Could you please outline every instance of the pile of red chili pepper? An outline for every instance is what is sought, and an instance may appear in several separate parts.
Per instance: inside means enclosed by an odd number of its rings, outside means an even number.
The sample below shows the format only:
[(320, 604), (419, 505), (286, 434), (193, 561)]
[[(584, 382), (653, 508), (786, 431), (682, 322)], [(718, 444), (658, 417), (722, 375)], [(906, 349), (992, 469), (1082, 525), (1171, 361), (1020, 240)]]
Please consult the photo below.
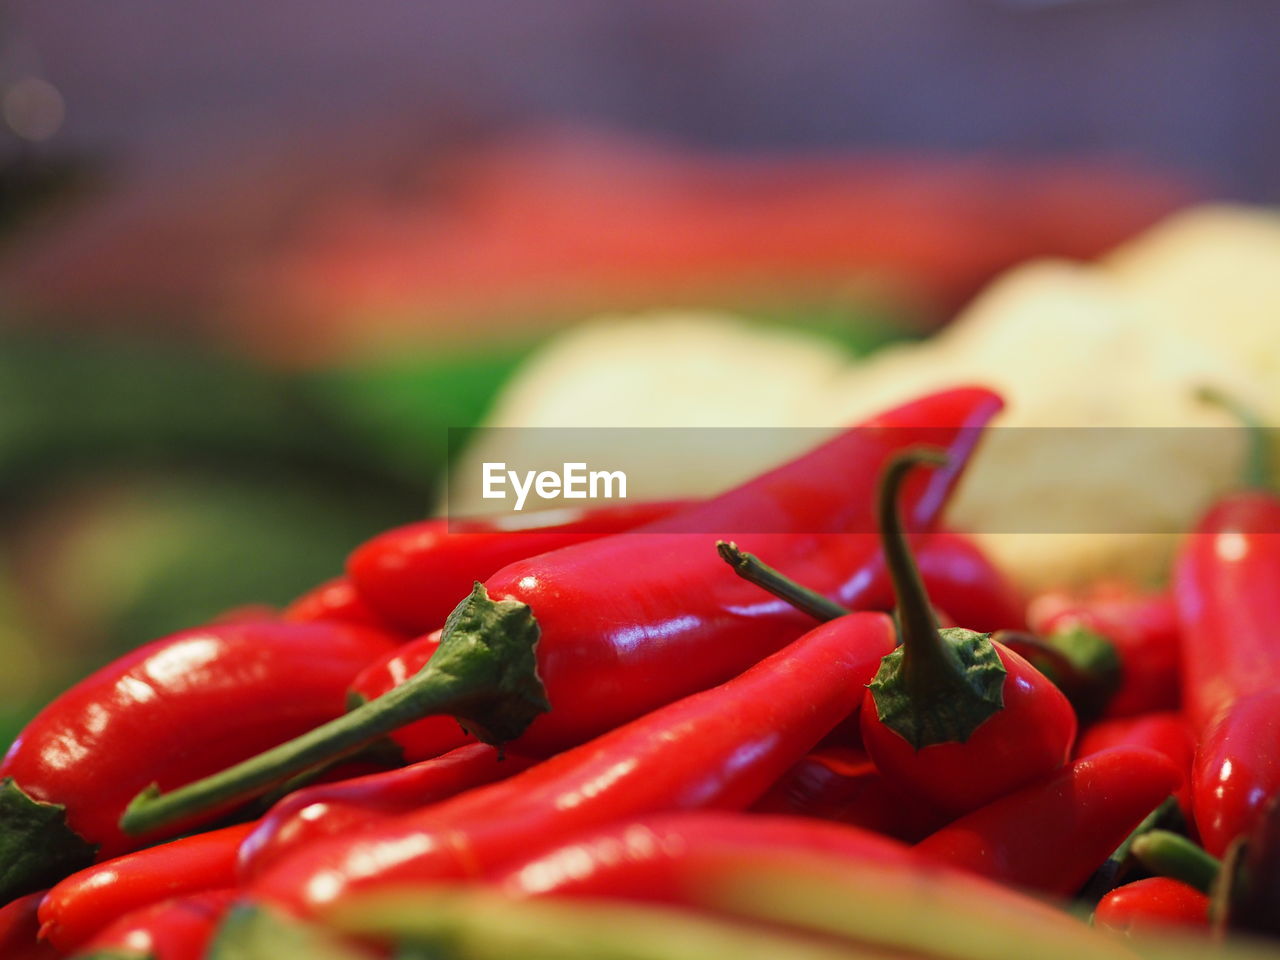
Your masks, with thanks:
[(927, 396), (853, 427), (816, 449), (710, 501), (626, 504), (536, 518), (417, 522), (379, 535), (351, 553), (344, 572), (277, 614), (254, 607), (146, 644), (63, 693), (27, 726), (0, 764), (0, 959), (181, 960), (251, 958), (647, 958), (1125, 957), (1160, 954), (1143, 936), (1179, 931), (1227, 941), (1280, 934), (1280, 633), (1280, 502), (1259, 471), (1245, 490), (1219, 501), (1184, 540), (1167, 590), (1114, 583), (1023, 599), (970, 538), (937, 526), (949, 495), (1002, 402), (985, 388), (958, 388)]

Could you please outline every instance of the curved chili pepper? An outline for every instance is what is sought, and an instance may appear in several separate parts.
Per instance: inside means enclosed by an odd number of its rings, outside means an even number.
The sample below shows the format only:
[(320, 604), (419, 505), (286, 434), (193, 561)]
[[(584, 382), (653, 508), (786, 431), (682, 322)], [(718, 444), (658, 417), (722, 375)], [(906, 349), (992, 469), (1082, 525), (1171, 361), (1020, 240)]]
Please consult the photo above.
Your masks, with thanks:
[[(1280, 589), (1280, 497), (1267, 489), (1266, 438), (1246, 412), (1236, 411), (1252, 431), (1252, 454), (1244, 490), (1218, 500), (1183, 543), (1175, 563), (1174, 589), (1182, 630), (1184, 709), (1201, 743), (1193, 771), (1192, 790), (1195, 819), (1200, 838), (1209, 852), (1220, 857), (1234, 838), (1250, 831), (1266, 799), (1280, 791), (1280, 724), (1274, 711), (1280, 700)], [(1214, 395), (1215, 401), (1231, 408), (1230, 402)]]
[(61, 953), (39, 939), (39, 923), (37, 911), (45, 892), (40, 891), (17, 899), (0, 908), (0, 956), (8, 960), (57, 960)]
[(1181, 640), (1176, 606), (1171, 592), (1142, 592), (1128, 584), (1109, 582), (1097, 584), (1083, 594), (1060, 590), (1040, 594), (1029, 603), (1027, 615), (1032, 630), (1050, 642), (1068, 642), (1074, 631), (1088, 631), (1109, 641), (1119, 664), (1119, 680), (1102, 713), (1106, 717), (1125, 717), (1178, 708), (1181, 698)]
[(268, 871), (250, 886), (251, 893), (306, 914), (362, 888), (425, 880), (474, 876), (596, 824), (655, 811), (710, 807), (743, 808), (755, 801), (777, 777), (852, 709), (856, 709), (860, 689), (893, 642), (893, 626), (887, 615), (866, 613), (851, 615), (821, 626), (727, 683), (678, 701), (504, 781), (347, 836), (312, 844)]
[(1133, 882), (1114, 889), (1104, 896), (1095, 909), (1094, 922), (1096, 926), (1122, 934), (1147, 934), (1167, 932), (1170, 927), (1189, 927), (1208, 928), (1210, 898), (1205, 894), (1184, 883), (1164, 877), (1152, 877)]
[(181, 785), (291, 737), (341, 713), (345, 691), (356, 671), (394, 645), (384, 634), (363, 628), (329, 623), (307, 624), (255, 621), (219, 625), (186, 631), (155, 641), (101, 669), (54, 700), (27, 725), (0, 764), (0, 901), (56, 880), (97, 860), (116, 856), (142, 845), (138, 839), (123, 834), (116, 824), (130, 797), (155, 779), (168, 786)]
[(1076, 715), (1060, 690), (1022, 658), (984, 634), (962, 629), (939, 629), (928, 596), (916, 570), (898, 510), (898, 492), (906, 473), (921, 463), (940, 463), (939, 456), (924, 449), (897, 455), (886, 469), (879, 497), (879, 511), (886, 561), (895, 585), (902, 646), (886, 659), (870, 686), (860, 719), (863, 745), (885, 779), (899, 790), (916, 794), (936, 809), (956, 815), (969, 811), (1060, 768), (1069, 755), (1076, 731)]
[(513, 776), (530, 766), (532, 761), (501, 753), (491, 745), (470, 744), (442, 756), (401, 768), (334, 783), (308, 787), (290, 794), (274, 805), (240, 847), (240, 871), (245, 876), (259, 873), (288, 854), (319, 839), (341, 833), (367, 822), (442, 801), (465, 791)]
[(1205, 733), (1197, 750), (1192, 771), (1192, 800), (1197, 832), (1206, 849), (1216, 856), (1222, 856), (1235, 838), (1250, 833), (1258, 822), (1267, 801), (1280, 794), (1280, 687), (1248, 696), (1234, 703)]
[[(545, 849), (493, 873), (490, 881), (513, 898), (570, 897), (623, 899), (673, 904), (776, 926), (790, 926), (812, 933), (891, 948), (893, 956), (976, 956), (1064, 960), (1133, 958), (1125, 951), (1117, 951), (1063, 911), (978, 877), (937, 867), (898, 843), (850, 826), (794, 818), (707, 811), (653, 815), (579, 833), (560, 846)], [(927, 921), (923, 923), (921, 910), (904, 904), (927, 904)], [(962, 941), (968, 950), (954, 949)]]
[(751, 809), (756, 812), (808, 817), (840, 822), (909, 842), (918, 841), (944, 825), (947, 818), (918, 799), (892, 789), (877, 772), (865, 752), (851, 748), (826, 746), (814, 751), (795, 764)]
[(81, 960), (187, 960), (205, 960), (207, 949), (223, 917), (242, 893), (235, 889), (211, 890), (163, 901), (124, 915), (112, 923), (91, 940), (77, 956)]
[(1076, 746), (1076, 757), (1081, 758), (1118, 746), (1147, 747), (1165, 755), (1182, 774), (1183, 780), (1174, 793), (1184, 814), (1190, 819), (1191, 813), (1190, 778), (1195, 747), (1189, 726), (1181, 714), (1174, 712), (1162, 712), (1133, 717), (1125, 717), (1100, 722), (1087, 729)]
[(416, 522), (381, 533), (356, 549), (347, 561), (347, 577), (363, 602), (401, 630), (412, 635), (438, 629), (458, 602), (469, 593), (475, 580), (483, 580), (510, 563), (550, 551), (643, 526), (688, 506), (687, 501), (656, 501), (506, 515), (465, 520), (438, 518)]
[(494, 871), (487, 879), (507, 895), (517, 898), (555, 896), (604, 898), (703, 907), (698, 901), (698, 871), (728, 861), (751, 861), (761, 856), (781, 858), (806, 853), (826, 854), (863, 865), (919, 867), (924, 863), (907, 845), (862, 828), (785, 815), (710, 811), (684, 811), (631, 818), (574, 834), (565, 843), (534, 851), (528, 858)]
[[(969, 539), (959, 534), (943, 531), (921, 538), (918, 554), (923, 579), (932, 595), (936, 594), (944, 612), (950, 614), (947, 603), (989, 625), (1008, 624), (1022, 619), (1015, 591)], [(440, 644), (440, 629), (410, 641), (368, 666), (356, 679), (352, 687), (352, 703), (359, 704), (373, 700), (399, 686), (425, 666)], [(472, 739), (460, 727), (437, 718), (428, 718), (405, 726), (389, 735), (410, 762), (437, 756)], [(880, 560), (874, 562), (874, 584), (858, 601), (860, 608), (890, 610), (893, 606), (892, 593)], [(841, 736), (841, 746), (860, 737), (855, 722), (849, 736)]]
[(1178, 772), (1164, 756), (1147, 749), (1119, 747), (1081, 759), (1043, 782), (1012, 793), (962, 817), (917, 844), (915, 850), (930, 858), (1019, 888), (1066, 896), (1077, 891), (1133, 829), (1170, 794), (1178, 782)]
[(254, 824), (242, 824), (188, 837), (126, 855), (80, 871), (57, 883), (40, 905), (41, 937), (65, 952), (76, 949), (121, 916), (161, 901), (214, 888), (230, 887), (236, 883), (236, 865), (240, 845), (254, 828)]
[[(489, 731), (479, 738), (511, 745), (525, 755), (543, 755), (579, 743), (678, 698), (721, 682), (788, 643), (804, 630), (804, 617), (784, 603), (761, 601), (756, 591), (729, 575), (710, 548), (716, 537), (699, 531), (740, 528), (769, 531), (750, 535), (753, 543), (790, 560), (820, 588), (842, 596), (862, 594), (877, 549), (874, 537), (831, 533), (871, 529), (873, 473), (903, 443), (942, 442), (955, 450), (955, 465), (914, 486), (908, 497), (915, 525), (927, 525), (938, 513), (981, 429), (1001, 405), (997, 395), (973, 387), (940, 393), (886, 413), (842, 434), (817, 449), (726, 494), (639, 529), (645, 536), (606, 537), (511, 564), (474, 588), (472, 596), (455, 610), (428, 665), (405, 684), (293, 743), (169, 795), (137, 797), (126, 814), (125, 827), (138, 830), (213, 805), (250, 797), (297, 771), (368, 744), (414, 720), (434, 715), (446, 750), (457, 745), (455, 725), (443, 714), (458, 714), (483, 695), (522, 722), (505, 724), (506, 738)], [(508, 662), (492, 651), (530, 649), (535, 641), (540, 687), (522, 675), (522, 697), (514, 697), (495, 682), (458, 682), (478, 650), (494, 665)], [(494, 721), (467, 715), (473, 733)]]
[(281, 619), (298, 622), (331, 621), (369, 626), (393, 635), (403, 632), (397, 627), (393, 626), (369, 606), (359, 594), (349, 578), (337, 577), (323, 583), (297, 598), (282, 611)]

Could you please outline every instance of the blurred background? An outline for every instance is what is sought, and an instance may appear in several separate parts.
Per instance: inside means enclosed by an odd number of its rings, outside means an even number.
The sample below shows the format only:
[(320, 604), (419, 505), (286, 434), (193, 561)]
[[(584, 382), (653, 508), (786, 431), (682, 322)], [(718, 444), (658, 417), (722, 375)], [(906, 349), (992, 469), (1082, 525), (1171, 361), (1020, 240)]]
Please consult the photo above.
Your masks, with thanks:
[(1040, 254), (1092, 258), (1195, 200), (1280, 200), (1280, 7), (1271, 0), (678, 0), (353, 4), (329, 0), (121, 0), (108, 4), (6, 3), (0, 22), (0, 741), (67, 680), (141, 642), (247, 603), (281, 604), (341, 569), (344, 554), (368, 534), (427, 513), (446, 462), (446, 429), (480, 423), (500, 386), (546, 338), (597, 313), (676, 307), (729, 309), (762, 325), (804, 329), (852, 354), (936, 329), (1002, 269)]

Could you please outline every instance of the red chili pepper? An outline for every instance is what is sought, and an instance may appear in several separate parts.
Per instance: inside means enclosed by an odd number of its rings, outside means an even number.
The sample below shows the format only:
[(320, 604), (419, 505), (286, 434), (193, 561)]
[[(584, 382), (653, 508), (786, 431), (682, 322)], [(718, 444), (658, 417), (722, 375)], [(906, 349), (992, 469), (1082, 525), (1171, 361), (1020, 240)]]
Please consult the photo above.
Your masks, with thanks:
[(1148, 747), (1166, 756), (1182, 774), (1183, 780), (1174, 792), (1184, 813), (1189, 819), (1191, 814), (1190, 779), (1195, 747), (1189, 726), (1180, 713), (1163, 712), (1134, 717), (1119, 718), (1098, 723), (1086, 730), (1077, 745), (1076, 756), (1081, 758), (1115, 747)]
[(811, 753), (794, 765), (752, 808), (755, 812), (809, 817), (840, 822), (909, 842), (918, 841), (946, 823), (946, 817), (914, 797), (895, 790), (886, 783), (863, 751), (840, 747), (823, 747)]
[(8, 960), (55, 960), (62, 955), (50, 945), (39, 940), (39, 924), (37, 910), (46, 892), (40, 891), (19, 898), (0, 908), (0, 956)]
[(1268, 801), (1280, 794), (1280, 687), (1251, 695), (1234, 703), (1205, 733), (1197, 750), (1192, 771), (1192, 802), (1198, 834), (1205, 849), (1215, 856), (1223, 856), (1233, 839), (1253, 831)]
[(80, 871), (55, 885), (40, 905), (41, 936), (62, 951), (73, 951), (124, 914), (179, 896), (235, 885), (239, 847), (255, 825), (242, 824), (188, 837), (126, 855)]
[(816, 853), (845, 858), (851, 863), (888, 868), (898, 865), (920, 866), (924, 863), (909, 847), (871, 831), (792, 816), (711, 811), (688, 811), (625, 819), (573, 835), (562, 845), (544, 846), (525, 859), (504, 865), (487, 878), (504, 893), (515, 898), (554, 896), (605, 898), (699, 907), (697, 877), (703, 871), (722, 872), (727, 864)]
[(1001, 798), (957, 820), (916, 845), (916, 851), (933, 859), (1019, 888), (1064, 896), (1075, 893), (1135, 827), (1171, 793), (1178, 783), (1178, 772), (1167, 758), (1151, 750), (1120, 747), (1081, 759), (1048, 779)]
[(1029, 604), (1027, 616), (1032, 630), (1052, 642), (1055, 638), (1066, 637), (1076, 630), (1090, 631), (1109, 641), (1120, 664), (1119, 686), (1108, 700), (1102, 715), (1109, 717), (1124, 717), (1178, 708), (1181, 698), (1181, 640), (1176, 607), (1171, 592), (1144, 593), (1123, 583), (1099, 583), (1082, 595), (1060, 590), (1040, 594)]
[(496, 748), (482, 744), (470, 744), (442, 756), (394, 770), (298, 790), (277, 802), (240, 847), (240, 868), (245, 876), (260, 873), (287, 855), (318, 839), (352, 830), (361, 824), (442, 801), (465, 791), (512, 776), (529, 767), (532, 761), (510, 755), (502, 756)]
[[(808, 454), (726, 494), (640, 529), (644, 536), (606, 537), (511, 564), (491, 577), (452, 613), (429, 664), (401, 687), (286, 746), (166, 796), (138, 797), (123, 822), (135, 831), (263, 791), (289, 775), (372, 742), (422, 716), (463, 714), (469, 727), (490, 742), (511, 741), (525, 755), (544, 755), (577, 744), (678, 698), (724, 681), (801, 634), (805, 618), (787, 604), (765, 601), (727, 572), (711, 549), (715, 529), (765, 530), (751, 540), (792, 562), (821, 589), (837, 594), (860, 595), (877, 551), (875, 537), (835, 533), (872, 528), (871, 472), (902, 446), (931, 441), (955, 448), (955, 465), (916, 484), (908, 497), (916, 526), (935, 518), (985, 423), (1001, 406), (998, 396), (975, 387), (938, 394), (897, 409), (846, 432)], [(527, 665), (518, 679), (491, 680), (489, 667), (505, 669)], [(458, 744), (455, 732), (441, 719), (446, 741), (437, 754)]]
[(886, 615), (866, 613), (847, 616), (817, 628), (731, 681), (667, 706), (507, 780), (351, 835), (311, 845), (266, 873), (251, 886), (251, 893), (307, 913), (361, 888), (406, 882), (474, 876), (596, 824), (662, 810), (747, 807), (857, 703), (859, 690), (893, 642), (893, 625)]
[(122, 916), (92, 939), (80, 954), (86, 960), (127, 960), (135, 957), (139, 960), (205, 960), (208, 948), (222, 918), (240, 896), (240, 891), (232, 889), (206, 891), (160, 902)]
[[(1253, 451), (1244, 491), (1223, 497), (1207, 513), (1181, 546), (1175, 567), (1174, 590), (1182, 629), (1184, 677), (1183, 697), (1186, 713), (1201, 743), (1193, 771), (1192, 792), (1196, 824), (1204, 847), (1219, 857), (1234, 838), (1251, 830), (1266, 799), (1280, 792), (1280, 722), (1274, 709), (1280, 702), (1280, 588), (1280, 497), (1269, 491), (1265, 434), (1254, 428)], [(1255, 426), (1245, 413), (1237, 411), (1251, 428)]]
[(598, 830), (588, 830), (493, 873), (490, 881), (512, 898), (571, 897), (635, 900), (670, 904), (773, 925), (788, 925), (853, 941), (864, 951), (868, 944), (889, 948), (893, 957), (943, 955), (947, 936), (961, 936), (971, 955), (1013, 956), (1019, 940), (1036, 956), (1035, 945), (1054, 946), (1053, 955), (1133, 960), (1128, 951), (1116, 951), (1065, 912), (996, 884), (928, 862), (894, 841), (849, 826), (794, 818), (715, 812), (685, 812), (622, 820)]
[[(1012, 588), (968, 539), (959, 534), (942, 532), (922, 538), (918, 554), (923, 578), (933, 597), (935, 590), (944, 615), (951, 615), (947, 603), (991, 626), (1015, 622), (1022, 617)], [(440, 643), (440, 629), (399, 646), (361, 672), (351, 687), (354, 704), (371, 701), (404, 683), (428, 663)], [(425, 759), (468, 742), (471, 738), (450, 718), (432, 717), (404, 726), (390, 735), (408, 762)], [(859, 597), (859, 605), (871, 609), (892, 609), (892, 590), (884, 579), (884, 587), (871, 587), (865, 597)], [(861, 741), (856, 721), (840, 740), (840, 746)], [(883, 565), (878, 559), (875, 563), (877, 583), (885, 576)]]
[(898, 510), (898, 491), (907, 472), (924, 462), (940, 463), (940, 457), (922, 449), (897, 455), (886, 469), (879, 497), (879, 511), (886, 562), (894, 582), (902, 644), (885, 662), (870, 686), (860, 722), (864, 747), (885, 779), (897, 789), (914, 794), (943, 813), (965, 813), (1056, 770), (1068, 758), (1076, 732), (1076, 714), (1059, 689), (1022, 658), (984, 634), (962, 629), (939, 629), (930, 600), (914, 564)]
[(362, 625), (382, 630), (392, 635), (402, 632), (372, 609), (357, 592), (349, 578), (338, 577), (321, 584), (294, 600), (281, 614), (282, 619), (299, 622), (332, 621)]
[(1170, 927), (1208, 927), (1210, 898), (1205, 894), (1184, 883), (1164, 877), (1152, 877), (1133, 882), (1114, 889), (1104, 896), (1095, 909), (1094, 922), (1096, 926), (1122, 934), (1152, 934), (1167, 933)]
[(577, 510), (553, 510), (464, 520), (439, 518), (416, 522), (379, 534), (355, 550), (347, 561), (347, 575), (362, 600), (388, 621), (410, 635), (438, 629), (458, 602), (469, 593), (475, 580), (483, 580), (510, 563), (567, 546), (634, 529), (667, 516), (688, 505), (685, 501), (660, 501), (589, 507)]
[(116, 824), (130, 797), (155, 780), (165, 787), (187, 783), (341, 714), (346, 688), (357, 671), (393, 645), (382, 633), (352, 626), (255, 621), (220, 625), (182, 632), (147, 645), (101, 669), (57, 698), (27, 725), (0, 765), (0, 901), (56, 880), (97, 860), (114, 857), (142, 845), (137, 838), (123, 834)]

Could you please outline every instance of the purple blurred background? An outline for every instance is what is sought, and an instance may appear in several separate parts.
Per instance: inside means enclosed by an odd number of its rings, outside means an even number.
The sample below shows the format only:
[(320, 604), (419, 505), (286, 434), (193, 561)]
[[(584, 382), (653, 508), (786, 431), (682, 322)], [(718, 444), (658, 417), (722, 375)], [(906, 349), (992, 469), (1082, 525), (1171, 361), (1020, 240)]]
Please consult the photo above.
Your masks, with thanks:
[(676, 138), (687, 143), (734, 147), (861, 145), (1052, 153), (1077, 151), (1123, 153), (1207, 178), (1222, 193), (1256, 199), (1280, 197), (1280, 56), (1280, 5), (1271, 0), (1086, 0), (1058, 3), (969, 0), (655, 0), (643, 3), (566, 0), (355, 4), (331, 0), (223, 0), (217, 3), (117, 0), (100, 4), (12, 2), (3, 22), (5, 80), (33, 72), (54, 85), (66, 102), (66, 121), (49, 146), (83, 151), (128, 164), (165, 165), (225, 150), (230, 142), (374, 119), (486, 124), (565, 118)]

